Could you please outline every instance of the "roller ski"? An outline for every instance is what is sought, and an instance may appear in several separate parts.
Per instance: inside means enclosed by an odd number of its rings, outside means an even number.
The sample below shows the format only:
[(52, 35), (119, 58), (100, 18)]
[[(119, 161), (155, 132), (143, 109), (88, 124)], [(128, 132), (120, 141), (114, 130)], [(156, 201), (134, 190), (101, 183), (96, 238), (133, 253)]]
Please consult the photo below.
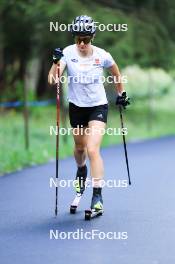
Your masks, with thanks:
[(86, 165), (82, 167), (80, 167), (78, 168), (75, 181), (74, 182), (75, 189), (76, 193), (76, 195), (73, 201), (70, 206), (70, 214), (75, 214), (80, 203), (80, 201), (85, 190), (86, 186), (87, 171), (87, 167)]
[(87, 210), (85, 210), (85, 220), (91, 220), (91, 219), (102, 215), (104, 211), (103, 208), (103, 201), (101, 193), (101, 188), (93, 188), (93, 193), (91, 205), (91, 209)]

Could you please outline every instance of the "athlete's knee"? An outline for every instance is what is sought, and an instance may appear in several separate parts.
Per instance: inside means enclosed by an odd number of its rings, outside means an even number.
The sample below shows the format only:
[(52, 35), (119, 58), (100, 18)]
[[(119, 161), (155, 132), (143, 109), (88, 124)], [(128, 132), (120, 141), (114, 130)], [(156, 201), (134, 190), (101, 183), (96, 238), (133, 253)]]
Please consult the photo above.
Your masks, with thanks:
[(94, 159), (98, 154), (99, 156), (99, 148), (98, 148), (95, 146), (87, 146), (87, 151), (89, 159)]
[(84, 154), (86, 151), (86, 146), (79, 144), (75, 144), (75, 150), (74, 151), (79, 154)]

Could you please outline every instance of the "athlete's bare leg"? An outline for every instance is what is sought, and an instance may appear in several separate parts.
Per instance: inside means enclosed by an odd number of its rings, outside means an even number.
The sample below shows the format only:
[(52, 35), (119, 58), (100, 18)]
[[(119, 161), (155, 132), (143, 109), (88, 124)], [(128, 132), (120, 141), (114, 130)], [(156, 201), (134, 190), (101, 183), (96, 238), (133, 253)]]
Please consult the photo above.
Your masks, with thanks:
[(87, 152), (87, 146), (86, 148), (87, 142), (87, 137), (84, 132), (85, 132), (85, 128), (79, 128), (81, 129), (76, 128), (76, 130), (73, 130), (77, 133), (75, 134), (73, 134), (75, 146), (74, 149), (74, 156), (78, 167), (80, 167), (84, 166), (86, 162)]
[[(87, 152), (90, 162), (90, 169), (93, 183), (94, 187), (101, 187), (101, 181), (103, 178), (104, 174), (104, 170), (103, 161), (100, 154), (100, 147), (103, 136), (103, 132), (105, 128), (106, 124), (105, 123), (100, 121), (95, 120), (89, 122), (89, 128), (91, 129), (91, 133), (88, 134), (91, 134), (87, 136)], [(95, 130), (93, 134), (92, 129)]]

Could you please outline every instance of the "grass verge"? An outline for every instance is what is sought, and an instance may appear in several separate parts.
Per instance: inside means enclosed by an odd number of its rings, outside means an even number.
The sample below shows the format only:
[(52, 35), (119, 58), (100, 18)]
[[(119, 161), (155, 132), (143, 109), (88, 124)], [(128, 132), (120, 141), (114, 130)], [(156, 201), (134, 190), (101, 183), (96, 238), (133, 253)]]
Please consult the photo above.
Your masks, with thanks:
[[(4, 112), (0, 114), (0, 143), (1, 147), (0, 152), (0, 175), (13, 171), (18, 170), (24, 167), (37, 164), (41, 164), (55, 158), (55, 135), (50, 136), (50, 126), (55, 126), (56, 111), (54, 106), (50, 106), (43, 108), (30, 108), (30, 127), (29, 131), (30, 141), (30, 147), (28, 151), (25, 150), (24, 143), (24, 131), (23, 116), (21, 112), (17, 112), (14, 110)], [(173, 109), (163, 108), (162, 109), (154, 107), (154, 111), (150, 111), (147, 104), (139, 103), (127, 109), (124, 114), (125, 125), (128, 130), (127, 141), (159, 137), (167, 135), (171, 135), (175, 133), (174, 113)], [(60, 136), (60, 158), (64, 158), (73, 154), (73, 140), (71, 135), (69, 136)], [(110, 107), (108, 121), (108, 127), (120, 128), (120, 121), (118, 112)], [(105, 134), (102, 145), (107, 146), (113, 144), (117, 144), (122, 142), (122, 138), (120, 135), (108, 136)], [(69, 126), (69, 122), (67, 120), (67, 126)]]

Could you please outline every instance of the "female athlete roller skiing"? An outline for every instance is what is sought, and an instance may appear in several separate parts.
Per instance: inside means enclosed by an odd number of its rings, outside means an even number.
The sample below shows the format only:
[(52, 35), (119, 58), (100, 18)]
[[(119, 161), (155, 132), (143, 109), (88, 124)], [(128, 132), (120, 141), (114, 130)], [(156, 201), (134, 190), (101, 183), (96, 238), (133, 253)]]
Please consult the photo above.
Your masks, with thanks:
[[(84, 15), (75, 18), (72, 24), (71, 29), (75, 44), (65, 47), (63, 52), (59, 49), (55, 49), (53, 56), (53, 64), (50, 70), (48, 78), (49, 83), (53, 85), (53, 80), (52, 76), (56, 76), (56, 69), (58, 61), (60, 61), (60, 77), (65, 69), (67, 69), (68, 80), (69, 119), (72, 127), (78, 129), (79, 133), (73, 133), (74, 143), (75, 143), (74, 154), (77, 166), (76, 181), (76, 191), (78, 195), (82, 195), (85, 189), (85, 184), (87, 176), (87, 172), (86, 159), (89, 158), (90, 164), (90, 172), (93, 184), (93, 191), (91, 203), (91, 210), (99, 211), (103, 211), (102, 186), (102, 181), (104, 174), (103, 160), (100, 154), (100, 147), (103, 137), (102, 133), (92, 133), (92, 132), (95, 127), (95, 131), (100, 131), (106, 127), (108, 111), (108, 102), (103, 84), (100, 80), (103, 75), (103, 69), (108, 69), (117, 81), (115, 84), (117, 93), (116, 98), (116, 104), (125, 107), (129, 104), (129, 98), (128, 98), (121, 82), (121, 75), (118, 67), (111, 55), (103, 49), (92, 45), (96, 30), (95, 24), (92, 18)], [(89, 131), (90, 133), (86, 133), (88, 127)]]

